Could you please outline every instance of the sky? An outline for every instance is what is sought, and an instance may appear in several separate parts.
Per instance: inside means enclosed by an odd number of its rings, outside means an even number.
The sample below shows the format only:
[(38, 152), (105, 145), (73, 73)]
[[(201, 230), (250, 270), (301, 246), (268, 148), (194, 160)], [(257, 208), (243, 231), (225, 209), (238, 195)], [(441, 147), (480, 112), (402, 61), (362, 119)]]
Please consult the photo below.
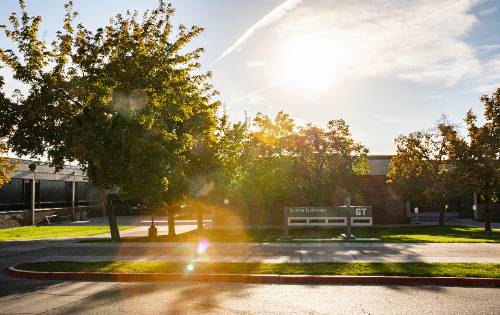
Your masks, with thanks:
[[(463, 125), (463, 119), (469, 108), (481, 115), (483, 107), (479, 100), (481, 95), (493, 93), (500, 84), (500, 0), (414, 0), (410, 1), (392, 0), (357, 1), (353, 0), (181, 0), (172, 2), (176, 10), (173, 24), (198, 25), (206, 29), (188, 48), (205, 47), (205, 52), (201, 58), (202, 70), (213, 72), (212, 84), (220, 93), (219, 97), (233, 121), (261, 112), (271, 116), (282, 110), (290, 114), (298, 124), (312, 123), (323, 126), (331, 119), (344, 119), (350, 125), (354, 138), (368, 147), (371, 154), (392, 154), (395, 148), (394, 140), (398, 135), (429, 128), (444, 114), (452, 121)], [(157, 0), (74, 0), (74, 8), (81, 13), (77, 20), (92, 30), (105, 25), (113, 15), (134, 10), (144, 11), (157, 5)], [(62, 25), (65, 0), (26, 0), (30, 14), (43, 16), (41, 33), (50, 42)], [(9, 13), (17, 10), (17, 0), (1, 0), (0, 5), (0, 24), (8, 24)], [(7, 69), (1, 69), (0, 73), (6, 77), (5, 91), (9, 94), (20, 85), (10, 78)], [(0, 33), (0, 47), (8, 49), (12, 45)]]

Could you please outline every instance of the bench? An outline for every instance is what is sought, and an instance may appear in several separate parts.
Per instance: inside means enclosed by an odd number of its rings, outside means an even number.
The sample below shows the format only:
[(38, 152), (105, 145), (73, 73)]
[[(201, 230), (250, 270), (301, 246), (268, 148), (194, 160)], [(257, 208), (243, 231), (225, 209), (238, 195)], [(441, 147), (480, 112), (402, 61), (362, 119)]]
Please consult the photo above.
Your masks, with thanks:
[(56, 215), (49, 215), (45, 217), (45, 222), (43, 223), (47, 223), (49, 225), (65, 221), (69, 221), (71, 220), (71, 216), (69, 215), (64, 216), (55, 214)]

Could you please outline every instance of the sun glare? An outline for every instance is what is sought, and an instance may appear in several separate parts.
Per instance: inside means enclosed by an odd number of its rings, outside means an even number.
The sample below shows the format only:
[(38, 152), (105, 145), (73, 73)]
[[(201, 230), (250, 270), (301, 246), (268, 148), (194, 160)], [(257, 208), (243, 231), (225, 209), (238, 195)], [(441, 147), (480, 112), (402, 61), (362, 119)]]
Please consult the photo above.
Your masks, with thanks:
[(315, 90), (319, 90), (331, 87), (334, 76), (336, 58), (335, 57), (335, 50), (332, 41), (324, 38), (313, 36), (297, 38), (290, 41), (284, 48), (282, 62), (282, 69), (285, 81), (296, 87)]

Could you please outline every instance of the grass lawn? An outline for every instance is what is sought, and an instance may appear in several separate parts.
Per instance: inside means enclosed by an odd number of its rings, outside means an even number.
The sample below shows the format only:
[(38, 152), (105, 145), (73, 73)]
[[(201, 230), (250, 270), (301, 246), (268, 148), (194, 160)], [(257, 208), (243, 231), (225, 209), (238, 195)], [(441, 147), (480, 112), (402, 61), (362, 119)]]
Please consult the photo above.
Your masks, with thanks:
[[(52, 238), (74, 237), (99, 235), (100, 234), (109, 233), (109, 226), (30, 226), (24, 226), (14, 228), (0, 229), (0, 241), (21, 240), (35, 239)], [(133, 228), (133, 226), (120, 226), (119, 229), (122, 230)]]
[[(500, 231), (494, 231), (486, 234), (482, 228), (476, 228), (452, 226), (411, 226), (409, 227), (361, 227), (353, 228), (353, 233), (356, 237), (369, 238), (377, 238), (381, 240), (376, 242), (391, 242), (395, 243), (404, 242), (458, 243), (491, 242), (500, 242)], [(283, 234), (283, 230), (279, 229), (250, 229), (246, 230), (240, 229), (236, 230), (228, 229), (206, 229), (202, 231), (193, 230), (189, 232), (177, 235), (174, 239), (169, 239), (165, 236), (160, 236), (157, 241), (186, 242), (196, 242), (202, 240), (207, 240), (213, 242), (277, 242)], [(305, 239), (310, 243), (315, 238), (323, 240), (336, 237), (345, 232), (345, 228), (315, 229), (311, 228), (307, 229), (294, 228), (289, 230), (289, 233), (292, 238)], [(138, 242), (145, 242), (149, 241), (147, 237), (141, 237), (137, 238), (129, 238), (123, 240), (125, 241)]]
[(128, 272), (159, 273), (186, 273), (267, 274), (308, 275), (381, 275), (404, 276), (435, 276), (500, 278), (500, 264), (468, 263), (312, 263), (296, 264), (274, 263), (188, 263), (166, 262), (36, 262), (17, 265), (16, 268), (27, 270), (57, 272), (117, 272), (121, 273)]

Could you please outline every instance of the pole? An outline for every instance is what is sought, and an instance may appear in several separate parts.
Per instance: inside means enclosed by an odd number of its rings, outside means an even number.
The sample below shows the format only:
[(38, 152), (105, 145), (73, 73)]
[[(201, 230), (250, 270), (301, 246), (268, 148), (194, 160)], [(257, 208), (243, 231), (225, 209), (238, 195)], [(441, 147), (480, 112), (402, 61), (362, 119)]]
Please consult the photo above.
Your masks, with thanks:
[(72, 199), (71, 203), (72, 209), (72, 220), (75, 220), (75, 204), (76, 188), (75, 177), (75, 173), (73, 173), (72, 188)]
[(347, 220), (346, 231), (346, 237), (347, 239), (351, 239), (352, 238), (351, 219), (351, 198), (347, 196), (346, 201)]
[(36, 175), (34, 171), (33, 170), (33, 174), (31, 184), (31, 214), (32, 216), (31, 221), (32, 225), (35, 225), (36, 223), (35, 203), (36, 195), (36, 191), (35, 193), (36, 187)]
[(479, 219), (478, 210), (478, 198), (477, 193), (474, 192), (473, 195), (473, 219), (477, 220)]
[(288, 228), (288, 208), (286, 207), (284, 208), (283, 219), (283, 224), (284, 234), (283, 238), (285, 239), (289, 239)]

